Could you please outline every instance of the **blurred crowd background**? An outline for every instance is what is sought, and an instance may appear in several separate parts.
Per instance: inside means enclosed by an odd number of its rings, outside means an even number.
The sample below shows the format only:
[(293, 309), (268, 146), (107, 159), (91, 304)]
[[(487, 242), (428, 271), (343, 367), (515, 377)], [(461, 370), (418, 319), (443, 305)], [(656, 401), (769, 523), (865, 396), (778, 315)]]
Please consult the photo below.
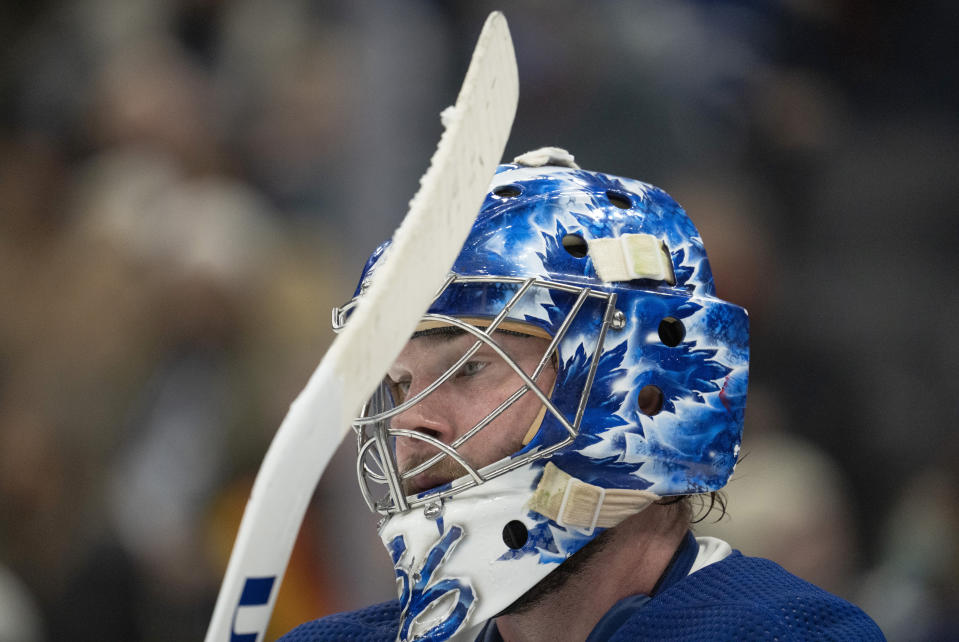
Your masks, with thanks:
[[(953, 640), (959, 627), (959, 436), (958, 216), (959, 156), (958, 9), (946, 0), (906, 3), (824, 0), (521, 1), (507, 4), (366, 0), (41, 0), (0, 5), (0, 640), (193, 640), (203, 636), (250, 484), (274, 431), (331, 340), (329, 308), (348, 299), (366, 255), (399, 223), (440, 134), (439, 112), (453, 101), (484, 17), (493, 8), (505, 8), (517, 48), (522, 96), (506, 159), (543, 144), (567, 147), (585, 168), (648, 180), (672, 193), (698, 224), (712, 258), (720, 296), (750, 309), (753, 329), (751, 386), (742, 461), (728, 489), (728, 515), (717, 524), (711, 515), (696, 530), (722, 536), (747, 553), (763, 555), (863, 606), (894, 640)], [(354, 483), (351, 443), (341, 447), (314, 497), (273, 621), (271, 636), (310, 618), (393, 596), (392, 569)]]

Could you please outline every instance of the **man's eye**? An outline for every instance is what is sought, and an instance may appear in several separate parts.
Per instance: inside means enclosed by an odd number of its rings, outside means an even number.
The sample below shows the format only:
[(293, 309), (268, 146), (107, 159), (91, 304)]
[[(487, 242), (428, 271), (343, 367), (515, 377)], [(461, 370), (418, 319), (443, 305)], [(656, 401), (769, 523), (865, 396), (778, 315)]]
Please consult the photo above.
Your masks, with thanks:
[(404, 379), (397, 381), (388, 378), (388, 383), (394, 397), (394, 401), (398, 403), (402, 402), (407, 396), (410, 386), (410, 380)]
[(488, 362), (480, 361), (469, 361), (463, 365), (457, 374), (457, 376), (471, 376), (475, 375), (485, 368), (488, 364)]

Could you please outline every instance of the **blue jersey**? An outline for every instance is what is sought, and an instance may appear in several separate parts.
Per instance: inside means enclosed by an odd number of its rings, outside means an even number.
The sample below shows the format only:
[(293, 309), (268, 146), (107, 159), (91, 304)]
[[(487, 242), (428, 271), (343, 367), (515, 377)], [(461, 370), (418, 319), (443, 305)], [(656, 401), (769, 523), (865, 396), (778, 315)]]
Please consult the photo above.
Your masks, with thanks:
[[(602, 618), (588, 638), (588, 642), (683, 641), (727, 641), (758, 640), (801, 641), (813, 639), (864, 642), (886, 640), (878, 626), (858, 607), (795, 576), (769, 560), (744, 556), (738, 551), (691, 574), (687, 574), (695, 556), (695, 541), (689, 536), (650, 596), (632, 596), (620, 601)], [(391, 642), (396, 638), (401, 606), (395, 600), (356, 611), (329, 616), (300, 626), (280, 639), (284, 642), (354, 641)], [(491, 621), (479, 636), (478, 642), (495, 642), (502, 639)]]

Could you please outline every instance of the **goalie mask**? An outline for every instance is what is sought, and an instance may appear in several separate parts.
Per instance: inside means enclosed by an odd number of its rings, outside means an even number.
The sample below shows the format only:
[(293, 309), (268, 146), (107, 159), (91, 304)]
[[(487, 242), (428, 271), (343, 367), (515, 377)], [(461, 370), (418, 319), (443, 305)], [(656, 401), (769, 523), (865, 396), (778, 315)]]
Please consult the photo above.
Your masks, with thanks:
[[(477, 219), (447, 281), (389, 375), (355, 422), (360, 487), (371, 509), (383, 515), (379, 532), (395, 564), (402, 613), (397, 640), (473, 639), (482, 623), (495, 616), (596, 536), (663, 496), (705, 493), (722, 488), (734, 469), (741, 438), (748, 369), (748, 319), (744, 309), (717, 299), (711, 273), (699, 234), (681, 208), (665, 192), (639, 181), (580, 170), (563, 150), (546, 148), (499, 167)], [(368, 260), (355, 296), (360, 297), (388, 243)], [(334, 326), (347, 322), (351, 303), (334, 311)]]

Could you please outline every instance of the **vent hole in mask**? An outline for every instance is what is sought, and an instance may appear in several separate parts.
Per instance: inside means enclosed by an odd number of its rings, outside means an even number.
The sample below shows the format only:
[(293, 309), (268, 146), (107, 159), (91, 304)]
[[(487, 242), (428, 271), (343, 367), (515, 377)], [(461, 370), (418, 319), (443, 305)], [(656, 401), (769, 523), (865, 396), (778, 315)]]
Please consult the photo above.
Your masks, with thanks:
[(576, 258), (582, 258), (586, 256), (588, 252), (588, 245), (586, 241), (582, 236), (575, 234), (566, 234), (562, 240), (562, 244), (565, 250), (572, 256)]
[(629, 195), (623, 192), (614, 190), (609, 190), (605, 193), (608, 199), (615, 207), (622, 209), (628, 209), (632, 207), (632, 203)]
[(663, 394), (660, 388), (654, 385), (648, 385), (639, 390), (638, 401), (639, 411), (648, 416), (653, 416), (657, 414), (662, 410), (663, 404)]
[(528, 531), (525, 525), (520, 521), (516, 520), (512, 520), (505, 525), (502, 535), (504, 543), (511, 549), (515, 550), (523, 548), (528, 540)]
[(685, 336), (685, 327), (681, 321), (673, 317), (666, 317), (659, 323), (658, 332), (661, 342), (668, 347), (676, 347), (681, 343)]
[(501, 198), (513, 198), (518, 196), (522, 193), (522, 189), (519, 186), (510, 184), (511, 185), (505, 185), (499, 186), (493, 189), (493, 194)]

